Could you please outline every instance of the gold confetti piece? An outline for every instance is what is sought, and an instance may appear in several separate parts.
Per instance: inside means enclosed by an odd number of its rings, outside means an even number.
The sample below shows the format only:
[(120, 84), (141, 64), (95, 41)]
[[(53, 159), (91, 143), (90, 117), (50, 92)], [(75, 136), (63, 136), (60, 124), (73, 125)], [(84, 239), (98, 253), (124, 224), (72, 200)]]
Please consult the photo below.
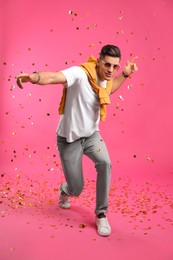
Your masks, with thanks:
[(119, 109), (120, 105), (119, 103), (116, 103), (116, 109)]
[(119, 19), (122, 20), (123, 18), (123, 11), (120, 11)]
[(79, 228), (83, 228), (82, 229), (86, 227), (86, 225), (85, 224), (81, 224), (80, 223)]

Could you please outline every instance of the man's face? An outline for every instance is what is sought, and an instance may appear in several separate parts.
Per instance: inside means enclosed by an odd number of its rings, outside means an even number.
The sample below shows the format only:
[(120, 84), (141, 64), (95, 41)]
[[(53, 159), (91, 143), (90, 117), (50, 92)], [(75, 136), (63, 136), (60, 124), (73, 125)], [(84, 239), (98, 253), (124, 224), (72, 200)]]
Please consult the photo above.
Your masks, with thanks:
[(101, 81), (106, 80), (111, 80), (114, 76), (117, 71), (120, 67), (119, 61), (120, 63), (120, 58), (116, 57), (106, 56), (102, 59), (98, 59), (97, 64), (97, 72), (98, 76)]

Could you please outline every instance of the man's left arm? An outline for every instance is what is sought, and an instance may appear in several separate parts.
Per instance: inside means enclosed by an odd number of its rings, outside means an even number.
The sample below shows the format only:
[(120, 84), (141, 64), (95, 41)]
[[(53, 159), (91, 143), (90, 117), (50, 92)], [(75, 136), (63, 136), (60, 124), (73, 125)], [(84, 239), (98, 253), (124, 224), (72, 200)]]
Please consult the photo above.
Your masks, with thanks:
[(136, 57), (130, 61), (127, 61), (124, 67), (124, 69), (122, 73), (123, 74), (118, 75), (117, 77), (113, 79), (112, 89), (111, 90), (111, 94), (112, 94), (119, 89), (121, 85), (125, 82), (125, 80), (129, 77), (135, 72), (139, 69), (138, 68), (136, 64), (136, 61), (137, 57)]

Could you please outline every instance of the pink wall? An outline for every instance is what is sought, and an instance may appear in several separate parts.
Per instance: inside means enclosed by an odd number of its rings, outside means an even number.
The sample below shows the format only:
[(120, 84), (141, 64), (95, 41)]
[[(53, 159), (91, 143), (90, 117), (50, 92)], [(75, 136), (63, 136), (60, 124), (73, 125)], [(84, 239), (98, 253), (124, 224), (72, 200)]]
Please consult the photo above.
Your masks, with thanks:
[[(90, 54), (97, 56), (102, 46), (108, 43), (118, 45), (122, 51), (122, 64), (131, 57), (138, 56), (139, 71), (130, 79), (129, 78), (119, 91), (111, 97), (112, 105), (108, 108), (109, 114), (106, 122), (102, 123), (100, 127), (109, 149), (113, 164), (113, 177), (128, 175), (134, 177), (172, 177), (172, 149), (173, 145), (172, 98), (173, 91), (172, 84), (172, 49), (173, 43), (171, 30), (173, 5), (171, 0), (121, 1), (110, 0), (106, 1), (91, 1), (67, 0), (63, 1), (49, 0), (40, 1), (0, 0), (0, 32), (1, 36), (0, 43), (0, 102), (1, 106), (0, 113), (0, 156), (1, 172), (10, 175), (38, 174), (43, 173), (48, 174), (59, 173), (59, 159), (55, 144), (56, 140), (55, 131), (59, 117), (57, 109), (61, 93), (61, 86), (46, 86), (26, 85), (23, 91), (16, 86), (14, 76), (22, 71), (26, 72), (39, 71), (52, 71), (62, 69), (85, 61)], [(92, 172), (92, 166), (84, 161), (86, 174)]]

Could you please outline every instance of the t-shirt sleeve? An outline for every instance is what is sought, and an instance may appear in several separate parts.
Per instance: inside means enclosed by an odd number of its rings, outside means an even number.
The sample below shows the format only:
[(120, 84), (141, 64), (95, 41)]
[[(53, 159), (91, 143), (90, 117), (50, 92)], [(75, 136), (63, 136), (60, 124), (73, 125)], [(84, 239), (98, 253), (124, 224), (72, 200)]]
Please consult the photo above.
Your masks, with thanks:
[(71, 67), (67, 69), (61, 71), (64, 75), (66, 77), (67, 83), (67, 87), (69, 87), (75, 84), (75, 80), (76, 82), (81, 76), (81, 68), (76, 66), (72, 66), (74, 67)]

